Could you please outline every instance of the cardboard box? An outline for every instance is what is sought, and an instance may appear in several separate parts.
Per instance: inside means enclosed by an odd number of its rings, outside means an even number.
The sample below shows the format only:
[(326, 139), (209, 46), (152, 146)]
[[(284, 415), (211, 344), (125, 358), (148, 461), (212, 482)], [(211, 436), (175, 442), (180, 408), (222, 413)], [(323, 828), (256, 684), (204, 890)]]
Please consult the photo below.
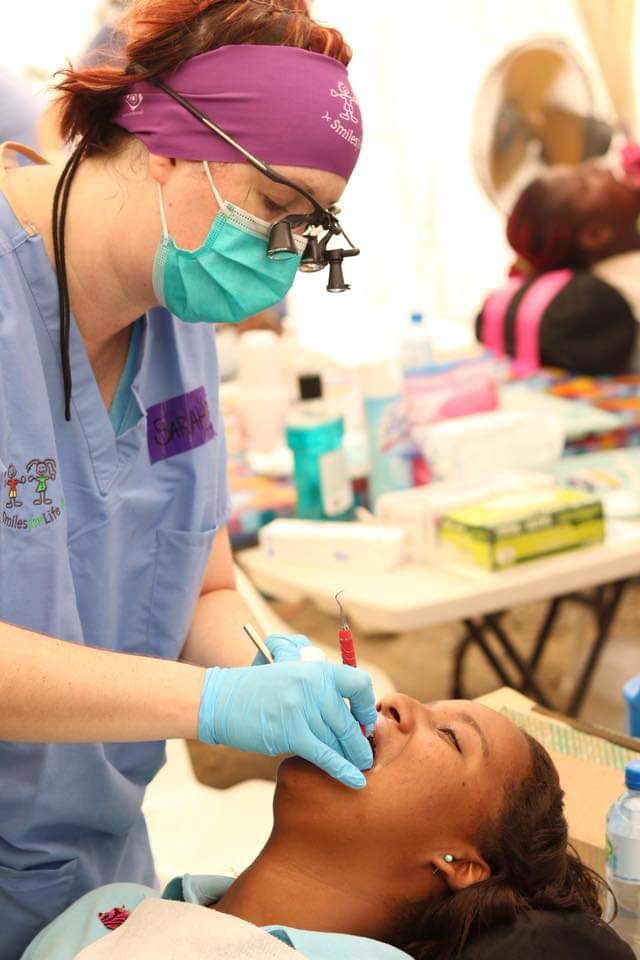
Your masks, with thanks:
[(506, 686), (477, 700), (507, 716), (545, 745), (556, 766), (565, 795), (565, 811), (569, 827), (570, 840), (583, 861), (603, 876), (605, 868), (605, 826), (607, 813), (612, 803), (624, 790), (624, 767), (630, 759), (640, 759), (640, 739), (631, 738), (557, 714), (539, 707), (532, 700)]
[(540, 488), (534, 487), (498, 495), (446, 513), (442, 520), (440, 533), (441, 543), (459, 556), (489, 570), (500, 570), (525, 561), (586, 545), (603, 542), (605, 533), (602, 502), (583, 491), (558, 487)]

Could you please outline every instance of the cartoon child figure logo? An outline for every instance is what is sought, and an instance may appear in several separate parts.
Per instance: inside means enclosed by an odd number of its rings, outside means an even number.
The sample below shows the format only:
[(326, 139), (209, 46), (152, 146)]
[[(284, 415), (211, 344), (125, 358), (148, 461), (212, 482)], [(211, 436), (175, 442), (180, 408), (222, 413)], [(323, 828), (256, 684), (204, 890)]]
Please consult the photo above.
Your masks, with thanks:
[(18, 499), (17, 490), (18, 484), (25, 484), (26, 480), (25, 476), (18, 477), (17, 470), (14, 464), (10, 464), (7, 469), (7, 476), (6, 483), (8, 490), (8, 500), (5, 505), (7, 509), (17, 508), (23, 506), (22, 501)]
[(51, 505), (53, 500), (46, 498), (48, 482), (56, 479), (56, 462), (52, 459), (41, 460), (33, 459), (27, 464), (28, 481), (36, 483), (35, 493), (38, 495), (33, 501), (33, 505)]
[(343, 112), (339, 115), (340, 119), (347, 120), (355, 124), (360, 123), (355, 111), (355, 107), (357, 104), (357, 99), (347, 85), (342, 80), (338, 84), (338, 90), (332, 89), (330, 94), (334, 98), (340, 98), (343, 102)]

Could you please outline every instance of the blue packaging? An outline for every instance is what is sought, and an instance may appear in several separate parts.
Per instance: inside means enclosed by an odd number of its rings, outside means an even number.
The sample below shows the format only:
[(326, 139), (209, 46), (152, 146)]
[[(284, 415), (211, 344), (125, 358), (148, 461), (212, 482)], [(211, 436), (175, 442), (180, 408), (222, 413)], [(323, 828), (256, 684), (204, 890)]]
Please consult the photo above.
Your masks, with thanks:
[(374, 509), (378, 497), (385, 492), (408, 489), (413, 486), (413, 448), (409, 439), (403, 403), (400, 394), (365, 397), (364, 405), (371, 466), (369, 486), (371, 504)]

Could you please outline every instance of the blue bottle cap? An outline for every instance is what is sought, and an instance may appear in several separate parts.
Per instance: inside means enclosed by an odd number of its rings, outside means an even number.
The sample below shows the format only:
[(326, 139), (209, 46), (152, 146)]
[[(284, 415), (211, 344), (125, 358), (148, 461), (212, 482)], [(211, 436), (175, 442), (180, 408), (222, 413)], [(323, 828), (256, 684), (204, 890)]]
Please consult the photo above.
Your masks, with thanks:
[(411, 314), (411, 323), (415, 325), (421, 324), (423, 321), (423, 314), (420, 312), (415, 312)]
[(640, 790), (640, 760), (635, 760), (630, 762), (626, 765), (625, 772), (625, 784), (628, 790)]

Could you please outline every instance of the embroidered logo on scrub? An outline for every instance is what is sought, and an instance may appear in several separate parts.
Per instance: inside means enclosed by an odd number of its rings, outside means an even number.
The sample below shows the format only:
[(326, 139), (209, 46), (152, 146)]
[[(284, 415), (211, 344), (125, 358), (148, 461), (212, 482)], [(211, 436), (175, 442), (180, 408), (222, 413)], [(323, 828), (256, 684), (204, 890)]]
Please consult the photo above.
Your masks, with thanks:
[[(24, 472), (18, 470), (14, 463), (9, 464), (6, 471), (4, 483), (7, 498), (3, 506), (1, 521), (3, 525), (13, 529), (31, 532), (38, 527), (54, 523), (61, 515), (65, 505), (63, 498), (56, 505), (50, 495), (49, 485), (56, 480), (57, 466), (55, 459), (49, 458), (44, 460), (32, 459), (24, 466)], [(17, 512), (24, 507), (24, 499), (30, 499), (33, 506), (44, 507), (42, 511), (25, 514)], [(33, 491), (27, 488), (30, 483), (35, 484)], [(25, 490), (18, 490), (23, 485)]]
[(205, 388), (201, 386), (186, 394), (171, 398), (147, 408), (147, 430), (148, 446), (151, 463), (155, 463), (199, 447), (212, 440), (216, 435), (211, 419)]

